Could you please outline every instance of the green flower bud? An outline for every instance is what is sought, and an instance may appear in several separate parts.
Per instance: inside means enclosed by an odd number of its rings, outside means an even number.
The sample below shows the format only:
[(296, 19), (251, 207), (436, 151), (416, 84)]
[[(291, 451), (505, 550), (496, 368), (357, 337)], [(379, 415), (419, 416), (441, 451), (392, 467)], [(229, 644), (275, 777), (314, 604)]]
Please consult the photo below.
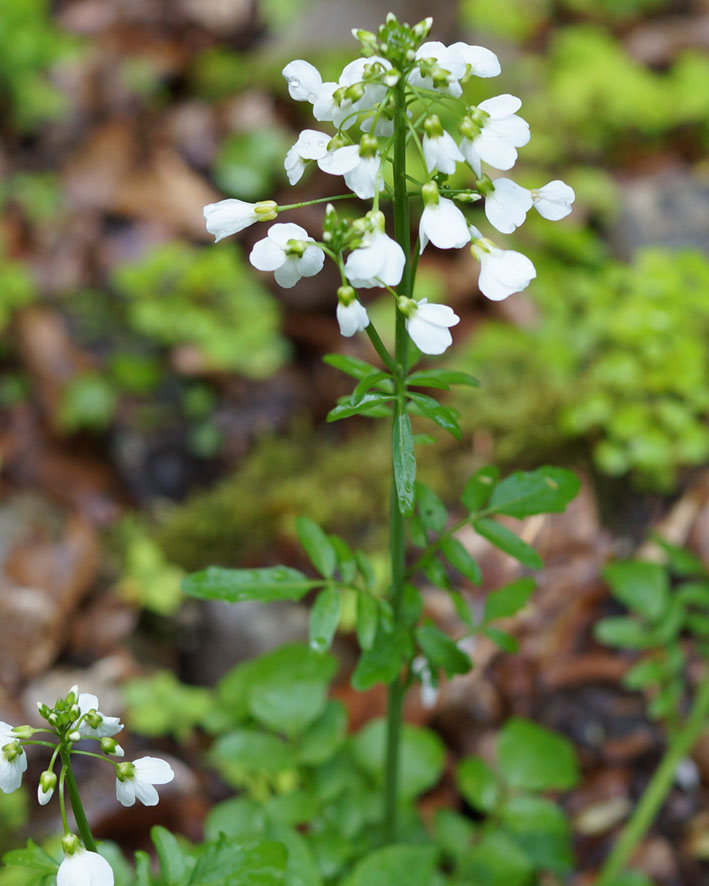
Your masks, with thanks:
[(71, 742), (75, 742), (80, 741), (82, 737), (80, 732), (77, 729), (67, 734), (67, 739)]
[(430, 138), (440, 138), (443, 134), (443, 129), (439, 116), (434, 114), (427, 117), (424, 122), (424, 130), (426, 135)]
[(116, 776), (119, 781), (125, 781), (133, 779), (135, 776), (135, 768), (133, 763), (127, 761), (116, 765)]
[(352, 303), (356, 298), (356, 293), (353, 287), (346, 285), (341, 285), (337, 291), (337, 296), (339, 303), (346, 307)]
[(22, 739), (27, 739), (32, 737), (38, 730), (28, 725), (21, 725), (12, 728), (12, 733)]
[(362, 157), (372, 157), (376, 156), (379, 146), (378, 139), (368, 134), (364, 134), (360, 140), (359, 151), (359, 155)]
[(439, 201), (439, 191), (438, 186), (435, 181), (429, 181), (422, 186), (421, 191), (423, 201), (425, 205), (437, 205)]
[(305, 241), (297, 239), (289, 239), (286, 245), (286, 255), (301, 258), (306, 250), (309, 244)]
[(354, 103), (363, 97), (364, 93), (364, 86), (360, 83), (355, 83), (345, 89), (344, 96), (346, 99)]
[(278, 205), (274, 200), (258, 201), (254, 206), (254, 213), (258, 216), (260, 221), (269, 221), (276, 218), (278, 214)]
[(75, 834), (69, 833), (63, 836), (61, 840), (62, 848), (65, 854), (70, 856), (74, 854), (77, 850), (81, 848), (81, 843), (78, 837)]
[(413, 35), (418, 41), (422, 41), (429, 33), (432, 25), (433, 17), (427, 17), (415, 25), (412, 30)]

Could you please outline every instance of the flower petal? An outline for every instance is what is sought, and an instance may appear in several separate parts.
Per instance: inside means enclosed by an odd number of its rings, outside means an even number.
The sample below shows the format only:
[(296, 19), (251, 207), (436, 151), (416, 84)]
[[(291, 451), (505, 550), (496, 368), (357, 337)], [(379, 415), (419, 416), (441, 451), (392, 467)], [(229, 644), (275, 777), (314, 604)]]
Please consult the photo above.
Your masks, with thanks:
[(460, 42), (451, 45), (451, 49), (457, 49), (461, 54), (467, 65), (470, 65), (471, 73), (475, 76), (483, 78), (487, 78), (497, 76), (501, 73), (501, 67), (498, 58), (495, 53), (484, 47), (477, 45), (470, 45)]
[(135, 779), (130, 779), (123, 781), (116, 779), (116, 795), (117, 799), (123, 806), (130, 807), (134, 805), (135, 803), (136, 796), (134, 784), (135, 784)]
[(297, 268), (300, 276), (305, 277), (313, 276), (320, 272), (323, 266), (325, 259), (325, 255), (319, 247), (315, 246), (308, 246), (301, 258), (297, 260)]
[(553, 180), (533, 193), (534, 205), (541, 216), (549, 220), (559, 220), (571, 213), (571, 205), (575, 199), (575, 192), (569, 185), (559, 180)]
[(301, 60), (294, 60), (285, 66), (282, 73), (287, 82), (290, 96), (297, 101), (307, 101), (314, 103), (323, 84), (321, 76), (317, 69), (307, 61)]
[(342, 175), (354, 169), (360, 162), (359, 145), (347, 145), (327, 154), (318, 160), (318, 165), (320, 169), (329, 174), (338, 175)]
[(286, 256), (283, 248), (274, 243), (268, 236), (254, 244), (248, 259), (254, 268), (263, 271), (274, 271), (282, 265), (286, 261)]
[(153, 784), (165, 784), (171, 782), (174, 778), (174, 771), (168, 762), (164, 759), (147, 756), (134, 761), (136, 779), (146, 780)]
[(302, 278), (298, 266), (298, 259), (294, 256), (287, 256), (284, 263), (274, 271), (274, 278), (279, 285), (284, 288), (292, 288)]
[(216, 243), (225, 237), (241, 231), (258, 220), (257, 216), (254, 211), (254, 205), (237, 199), (230, 198), (215, 203), (206, 205), (203, 210), (207, 231), (215, 236)]
[(506, 117), (516, 113), (522, 105), (522, 101), (517, 97), (510, 94), (503, 94), (483, 101), (477, 106), (493, 118)]

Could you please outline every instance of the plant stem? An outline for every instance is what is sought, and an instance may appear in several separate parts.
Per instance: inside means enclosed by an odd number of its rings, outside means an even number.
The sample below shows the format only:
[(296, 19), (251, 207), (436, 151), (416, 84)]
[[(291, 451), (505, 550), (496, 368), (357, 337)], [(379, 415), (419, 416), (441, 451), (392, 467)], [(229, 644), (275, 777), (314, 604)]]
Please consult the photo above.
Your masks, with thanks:
[(704, 729), (709, 713), (709, 674), (705, 674), (695, 696), (691, 711), (682, 729), (673, 736), (662, 760), (654, 773), (633, 813), (600, 871), (597, 882), (598, 886), (613, 886), (615, 879), (624, 869), (635, 848), (645, 835), (661, 808), (672, 786), (678, 765), (682, 759), (688, 755)]
[[(406, 144), (407, 126), (405, 81), (402, 77), (395, 91), (393, 169), (395, 238), (404, 250), (405, 261), (402, 279), (397, 289), (398, 294), (411, 296), (412, 278), (410, 260), (410, 233), (406, 170)], [(389, 684), (385, 760), (383, 834), (386, 844), (397, 841), (398, 783), (403, 701), (405, 688), (400, 675)], [(392, 481), (390, 514), (391, 600), (395, 632), (400, 624), (405, 574), (406, 521), (399, 509), (397, 493), (392, 471)], [(395, 377), (396, 400), (394, 414), (394, 422), (401, 410), (406, 410), (405, 391), (405, 379), (408, 367), (408, 337), (403, 313), (396, 308)]]
[(80, 836), (86, 849), (90, 851), (96, 852), (96, 845), (91, 832), (80, 798), (76, 782), (71, 765), (70, 756), (70, 752), (66, 747), (62, 747), (60, 753), (62, 762), (66, 776), (65, 781), (72, 809)]

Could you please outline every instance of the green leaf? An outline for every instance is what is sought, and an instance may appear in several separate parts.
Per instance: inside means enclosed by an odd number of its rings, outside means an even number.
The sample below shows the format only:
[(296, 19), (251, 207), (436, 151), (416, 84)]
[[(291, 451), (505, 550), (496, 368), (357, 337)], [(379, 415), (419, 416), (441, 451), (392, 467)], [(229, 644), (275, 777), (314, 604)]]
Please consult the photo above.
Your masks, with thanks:
[(565, 469), (552, 467), (542, 467), (529, 472), (518, 471), (505, 478), (494, 488), (488, 506), (496, 512), (519, 518), (542, 513), (563, 512), (568, 504), (577, 494), (580, 488), (580, 480), (573, 472)]
[(515, 637), (504, 631), (492, 626), (486, 626), (481, 629), (481, 633), (486, 636), (499, 646), (499, 648), (508, 653), (513, 654), (519, 650), (519, 644)]
[(412, 628), (419, 622), (423, 608), (423, 600), (421, 592), (416, 586), (410, 583), (405, 583), (403, 590), (400, 616), (402, 624)]
[(654, 886), (653, 881), (644, 873), (636, 871), (626, 871), (617, 875), (608, 886)]
[(376, 367), (358, 358), (342, 354), (328, 354), (323, 357), (323, 362), (337, 369), (350, 376), (360, 380), (365, 378), (374, 372), (378, 371)]
[(631, 649), (647, 649), (655, 645), (655, 638), (652, 632), (648, 630), (647, 625), (642, 623), (635, 618), (618, 616), (603, 619), (594, 626), (594, 638), (607, 645)]
[(375, 640), (377, 630), (379, 609), (376, 600), (369, 594), (365, 592), (359, 592), (357, 596), (357, 613), (356, 630), (358, 640), (361, 650), (370, 650)]
[(473, 664), (469, 656), (459, 648), (453, 640), (432, 623), (426, 623), (418, 627), (415, 632), (416, 638), (423, 653), (429, 662), (435, 673), (439, 670), (443, 670), (448, 677), (469, 672), (472, 668)]
[(456, 773), (456, 781), (459, 789), (466, 802), (475, 809), (490, 813), (494, 811), (498, 804), (501, 794), (499, 780), (495, 772), (482, 758), (474, 756), (466, 758), (458, 765)]
[(310, 612), (309, 623), (309, 639), (311, 649), (317, 652), (327, 651), (331, 645), (339, 623), (341, 608), (341, 595), (338, 588), (330, 587), (322, 590), (318, 595)]
[(421, 482), (415, 483), (417, 509), (424, 526), (428, 529), (439, 533), (444, 529), (447, 521), (447, 510), (440, 499), (432, 489)]
[(665, 678), (665, 669), (662, 662), (656, 658), (644, 658), (631, 667), (623, 676), (623, 685), (632, 690), (636, 690), (659, 684)]
[(267, 832), (267, 836), (285, 846), (288, 856), (285, 882), (286, 886), (321, 886), (322, 882), (319, 869), (310, 846), (299, 832), (278, 822), (270, 823)]
[(530, 546), (504, 525), (493, 519), (481, 518), (472, 523), (474, 530), (501, 550), (508, 554), (525, 566), (536, 569), (542, 568), (544, 564), (538, 553)]
[(487, 833), (471, 848), (465, 853), (458, 870), (457, 882), (461, 884), (474, 884), (474, 886), (530, 886), (533, 882), (533, 866), (526, 854), (499, 828)]
[(320, 765), (333, 756), (344, 740), (346, 735), (347, 721), (347, 712), (341, 701), (329, 700), (322, 714), (304, 733), (298, 752), (300, 762), (309, 765)]
[(279, 842), (263, 842), (250, 845), (242, 845), (237, 842), (224, 839), (209, 847), (198, 859), (189, 882), (190, 886), (222, 886), (226, 883), (237, 883), (241, 886), (286, 886), (285, 874), (288, 854), (286, 848)]
[(709, 582), (705, 581), (693, 581), (682, 583), (676, 590), (675, 596), (683, 605), (694, 605), (709, 609)]
[(30, 870), (34, 870), (49, 874), (55, 874), (59, 866), (59, 862), (29, 839), (25, 847), (20, 849), (11, 850), (5, 853), (2, 858), (4, 865), (22, 867)]
[(295, 768), (295, 761), (292, 749), (280, 738), (257, 729), (240, 729), (226, 734), (217, 739), (209, 752), (208, 758), (228, 783), (234, 787), (241, 787), (250, 783), (254, 775), (267, 775), (273, 777)]
[(443, 405), (434, 399), (425, 395), (408, 391), (407, 395), (410, 402), (413, 406), (413, 411), (433, 421), (445, 430), (449, 432), (454, 438), (460, 440), (463, 435), (457, 420), (457, 412), (451, 408)]
[(337, 567), (344, 582), (352, 582), (356, 576), (357, 566), (354, 554), (345, 541), (337, 535), (329, 535), (329, 540), (335, 551), (337, 559)]
[(299, 540), (310, 560), (320, 574), (327, 578), (333, 577), (337, 563), (337, 554), (331, 541), (321, 527), (309, 518), (304, 516), (299, 516), (296, 520), (296, 529)]
[(578, 769), (575, 751), (572, 744), (564, 737), (556, 734), (528, 720), (512, 717), (503, 727), (498, 740), (498, 758), (501, 771), (507, 783), (512, 787), (524, 790), (563, 790), (573, 788), (578, 780)]
[(571, 828), (563, 812), (555, 803), (542, 797), (518, 796), (509, 799), (505, 805), (501, 820), (505, 830), (532, 861), (538, 869), (547, 870), (560, 875), (568, 874), (572, 869), (574, 861), (571, 843)]
[(189, 575), (182, 581), (182, 589), (188, 595), (203, 599), (216, 599), (234, 603), (249, 600), (268, 602), (279, 600), (298, 600), (321, 582), (311, 580), (298, 570), (283, 566), (254, 569), (230, 569), (218, 567), (210, 567), (206, 570)]
[(500, 618), (504, 618), (512, 616), (524, 607), (532, 595), (535, 589), (535, 581), (529, 577), (516, 580), (501, 588), (490, 593), (486, 598), (482, 624), (486, 625), (490, 622)]
[(461, 499), (464, 506), (471, 514), (477, 512), (486, 504), (492, 493), (499, 477), (499, 469), (493, 466), (486, 466), (475, 472), (467, 481), (462, 494)]
[(152, 886), (153, 880), (151, 873), (151, 859), (148, 853), (140, 850), (134, 853), (135, 869), (135, 882), (136, 886)]
[(654, 533), (650, 537), (663, 548), (668, 556), (668, 564), (670, 569), (676, 576), (683, 577), (701, 577), (706, 576), (707, 570), (702, 561), (689, 550), (671, 544), (658, 535)]
[(482, 575), (480, 566), (458, 539), (448, 536), (441, 540), (439, 547), (441, 551), (447, 559), (451, 565), (472, 582), (478, 586), (482, 582)]
[(434, 867), (436, 855), (435, 847), (429, 846), (395, 845), (395, 844), (376, 850), (359, 861), (347, 881), (347, 886), (393, 886), (404, 883), (408, 886), (431, 886), (434, 881)]
[(236, 839), (243, 843), (250, 843), (263, 838), (265, 831), (267, 814), (264, 806), (247, 796), (242, 795), (231, 798), (212, 807), (205, 820), (204, 827), (206, 839), (210, 841), (217, 841), (222, 833), (227, 838)]
[(429, 369), (417, 371), (408, 376), (406, 380), (407, 385), (449, 389), (449, 385), (462, 385), (478, 387), (480, 383), (476, 378), (466, 372), (444, 369)]
[(370, 559), (362, 550), (356, 550), (354, 554), (358, 569), (367, 589), (370, 590), (374, 587), (376, 580), (375, 572)]
[(151, 828), (150, 835), (157, 852), (160, 864), (161, 878), (166, 886), (177, 886), (186, 880), (189, 868), (185, 855), (177, 840), (170, 831), (163, 827), (156, 825)]
[[(404, 799), (412, 799), (433, 787), (439, 780), (442, 774), (445, 762), (445, 747), (438, 735), (430, 730), (404, 723), (401, 736), (399, 782), (400, 796)], [(382, 718), (378, 718), (366, 724), (351, 740), (355, 759), (360, 768), (378, 784), (382, 784), (386, 750), (386, 721)]]
[(468, 628), (473, 629), (473, 621), (470, 606), (461, 593), (455, 590), (449, 589), (448, 593), (459, 618)]
[(419, 548), (424, 548), (427, 546), (428, 542), (426, 531), (423, 521), (418, 515), (414, 515), (408, 522), (409, 537), (413, 545)]
[(434, 838), (437, 845), (445, 855), (457, 860), (462, 856), (470, 845), (477, 829), (469, 818), (452, 810), (445, 808), (438, 808), (434, 816)]
[[(359, 381), (357, 385), (350, 396), (350, 400), (353, 405), (357, 405), (369, 389), (385, 380), (391, 380), (391, 375), (383, 371), (375, 371)], [(391, 392), (391, 385), (386, 389)]]
[(380, 623), (375, 640), (370, 648), (362, 652), (351, 679), (352, 686), (358, 691), (364, 691), (379, 683), (389, 683), (398, 676), (405, 661), (411, 657), (412, 651), (412, 641), (410, 633), (402, 626), (392, 632), (386, 632)]
[(610, 585), (614, 596), (629, 609), (651, 622), (656, 622), (664, 616), (669, 602), (669, 580), (665, 567), (656, 563), (630, 560), (611, 564), (603, 570), (603, 574)]
[[(389, 393), (370, 392), (364, 395), (360, 401), (356, 404), (352, 404), (351, 400), (347, 398), (334, 407), (328, 414), (326, 420), (329, 423), (359, 414), (380, 415), (380, 411), (370, 412), (376, 407), (380, 407), (385, 405), (390, 401), (394, 399), (394, 395)], [(385, 415), (389, 410), (384, 410)]]
[(429, 555), (423, 565), (423, 571), (432, 584), (440, 588), (447, 590), (451, 590), (451, 583), (446, 569), (442, 562), (433, 555)]
[(405, 411), (398, 411), (394, 419), (393, 432), (393, 461), (394, 477), (397, 494), (399, 511), (404, 516), (408, 517), (412, 515), (415, 502), (416, 461), (409, 414)]

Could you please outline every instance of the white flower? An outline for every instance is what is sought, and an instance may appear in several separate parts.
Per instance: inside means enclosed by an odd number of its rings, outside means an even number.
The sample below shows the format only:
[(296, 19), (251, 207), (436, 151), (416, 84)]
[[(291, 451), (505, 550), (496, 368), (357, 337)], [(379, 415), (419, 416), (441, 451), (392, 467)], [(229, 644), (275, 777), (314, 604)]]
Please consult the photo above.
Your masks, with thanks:
[(438, 686), (434, 685), (432, 672), (427, 659), (423, 656), (416, 656), (413, 660), (411, 666), (413, 673), (417, 675), (421, 683), (420, 694), (421, 705), (426, 709), (433, 709), (437, 703), (439, 692)]
[(503, 300), (513, 293), (523, 290), (536, 275), (536, 271), (532, 262), (524, 255), (516, 251), (499, 249), (490, 241), (482, 237), (479, 231), (471, 226), (473, 241), (471, 251), (481, 264), (478, 286), (486, 297), (495, 301)]
[(466, 74), (476, 76), (482, 78), (488, 78), (498, 76), (501, 72), (501, 67), (498, 59), (495, 53), (484, 47), (477, 45), (471, 45), (460, 42), (456, 42), (449, 47), (450, 50), (459, 52), (468, 67)]
[(327, 154), (327, 146), (331, 138), (328, 134), (309, 129), (301, 132), (296, 142), (288, 151), (285, 158), (284, 165), (290, 184), (295, 185), (303, 175), (306, 165), (305, 161), (312, 160), (318, 160)]
[(419, 224), (420, 252), (423, 251), (429, 240), (439, 248), (460, 248), (470, 240), (470, 233), (465, 217), (459, 208), (449, 199), (440, 197), (435, 182), (428, 182), (422, 189), (425, 205)]
[(291, 223), (277, 223), (268, 230), (267, 237), (257, 242), (250, 253), (249, 260), (254, 267), (263, 271), (273, 271), (277, 283), (286, 289), (294, 286), (301, 278), (315, 275), (322, 269), (325, 256), (321, 249), (314, 245), (314, 241), (301, 226)]
[[(78, 697), (78, 704), (81, 715), (89, 715), (80, 721), (78, 730), (82, 738), (93, 737), (93, 738), (112, 737), (123, 729), (123, 725), (118, 717), (110, 717), (103, 714), (98, 710), (98, 697), (88, 693), (81, 693)], [(90, 724), (89, 720), (95, 717), (101, 718), (101, 722), (94, 726)]]
[(452, 343), (452, 338), (449, 328), (459, 323), (460, 319), (451, 308), (445, 305), (428, 303), (427, 299), (423, 298), (417, 302), (410, 299), (407, 309), (406, 328), (414, 343), (422, 353), (432, 355), (442, 354)]
[(345, 263), (345, 274), (355, 288), (372, 288), (384, 285), (395, 286), (400, 282), (405, 264), (405, 256), (401, 245), (385, 234), (383, 230), (377, 229), (364, 235), (361, 246), (351, 252)]
[(336, 315), (341, 334), (346, 337), (352, 337), (356, 332), (363, 331), (369, 324), (369, 318), (365, 307), (355, 298), (353, 301), (346, 305), (342, 302), (338, 302), (336, 311)]
[(422, 142), (422, 147), (426, 166), (429, 172), (436, 170), (446, 174), (451, 174), (455, 172), (456, 162), (463, 162), (464, 158), (457, 145), (449, 133), (443, 130), (437, 115), (432, 115), (425, 120), (425, 132)]
[(287, 82), (290, 96), (297, 101), (308, 101), (312, 104), (316, 101), (323, 84), (321, 75), (313, 65), (303, 60), (294, 60), (285, 66), (281, 73)]
[(551, 220), (558, 220), (568, 215), (571, 211), (571, 205), (575, 199), (575, 192), (569, 185), (559, 180), (554, 180), (539, 189), (530, 191), (534, 206), (542, 217)]
[(524, 222), (527, 213), (532, 206), (533, 200), (531, 192), (508, 178), (500, 178), (492, 181), (492, 189), (485, 197), (485, 213), (490, 223), (499, 231), (507, 234), (511, 233)]
[(20, 786), (23, 774), (27, 768), (27, 756), (18, 741), (17, 735), (13, 733), (13, 727), (4, 721), (0, 721), (0, 790), (5, 793), (11, 793)]
[(484, 101), (466, 118), (461, 127), (464, 137), (460, 144), (460, 148), (467, 161), (480, 178), (482, 160), (497, 169), (506, 170), (511, 169), (517, 158), (517, 148), (527, 144), (530, 136), (528, 123), (514, 113), (521, 107), (521, 100), (515, 96), (504, 94)]
[(96, 852), (89, 851), (80, 846), (71, 854), (67, 854), (58, 869), (56, 880), (57, 886), (114, 886), (114, 875), (110, 863)]
[(211, 204), (206, 205), (203, 210), (207, 231), (215, 236), (215, 242), (218, 242), (225, 237), (239, 232), (257, 221), (266, 221), (277, 217), (277, 204), (273, 201), (264, 201), (254, 204), (231, 198)]
[(387, 88), (383, 83), (364, 81), (365, 68), (377, 64), (387, 70), (392, 67), (388, 61), (377, 56), (366, 58), (359, 58), (345, 66), (337, 83), (327, 82), (322, 84), (313, 103), (313, 114), (317, 120), (333, 122), (336, 127), (346, 129), (355, 124), (357, 112), (372, 109), (385, 97)]
[[(377, 185), (380, 192), (384, 187), (383, 177), (380, 175), (381, 159), (377, 152), (371, 154), (371, 149), (365, 148), (361, 144), (340, 147), (318, 159), (318, 165), (324, 172), (335, 175), (344, 175), (345, 183), (360, 199), (369, 199), (374, 196)], [(363, 136), (363, 143), (366, 138), (376, 142), (371, 136)]]
[(133, 806), (137, 798), (146, 806), (156, 806), (160, 798), (154, 786), (168, 783), (174, 779), (174, 772), (168, 763), (163, 759), (147, 756), (130, 763), (119, 764), (117, 768), (116, 795), (120, 803), (125, 806)]
[(466, 72), (467, 64), (466, 60), (458, 47), (465, 44), (458, 44), (448, 47), (437, 41), (430, 41), (421, 45), (416, 52), (416, 59), (424, 63), (411, 71), (408, 79), (410, 84), (415, 87), (446, 92), (455, 97), (459, 97), (462, 93), (462, 88), (459, 81), (463, 78)]

